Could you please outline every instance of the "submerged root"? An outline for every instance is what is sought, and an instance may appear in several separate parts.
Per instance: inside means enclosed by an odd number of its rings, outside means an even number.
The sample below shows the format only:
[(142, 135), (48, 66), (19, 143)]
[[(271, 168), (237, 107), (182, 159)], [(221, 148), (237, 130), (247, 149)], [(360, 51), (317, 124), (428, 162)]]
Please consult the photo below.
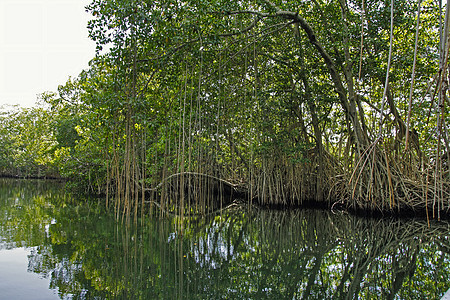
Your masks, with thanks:
[(433, 161), (423, 162), (424, 157), (410, 152), (397, 155), (384, 146), (380, 147), (376, 142), (368, 147), (366, 151), (362, 153), (358, 162), (352, 172), (347, 171), (334, 156), (326, 152), (319, 156), (316, 151), (310, 151), (305, 163), (299, 164), (289, 164), (286, 159), (280, 158), (276, 160), (272, 157), (264, 163), (252, 182), (257, 182), (252, 194), (257, 196), (257, 203), (264, 205), (301, 206), (308, 204), (315, 206), (321, 206), (358, 211), (393, 214), (397, 215), (406, 214), (426, 215), (430, 218), (440, 218), (442, 212), (450, 212), (450, 178), (448, 172), (445, 168), (437, 168)]
[[(374, 146), (371, 151), (367, 151), (361, 156), (360, 161), (364, 160), (364, 163), (358, 164), (348, 182), (351, 189), (351, 197), (347, 201), (349, 209), (364, 210), (401, 214), (404, 212), (422, 214), (432, 212), (433, 218), (437, 214), (439, 219), (439, 212), (450, 210), (450, 182), (440, 173), (432, 173), (437, 169), (431, 162), (426, 169), (421, 170), (419, 160), (412, 153), (408, 153), (402, 157), (390, 157), (386, 148), (381, 148)], [(357, 178), (353, 174), (358, 174)]]
[(251, 194), (255, 196), (252, 200), (261, 205), (276, 206), (303, 206), (307, 205), (330, 206), (341, 192), (339, 181), (341, 180), (340, 175), (344, 172), (341, 164), (330, 154), (324, 151), (320, 156), (315, 148), (307, 152), (302, 163), (293, 162), (281, 155), (263, 160), (261, 168), (255, 172), (250, 181), (256, 183), (251, 188)]
[(163, 211), (172, 213), (176, 215), (207, 215), (221, 210), (233, 203), (233, 199), (240, 198), (245, 191), (241, 185), (232, 183), (226, 180), (209, 174), (193, 172), (183, 172), (170, 175), (153, 188), (145, 190), (149, 199), (157, 193), (159, 200), (153, 199), (147, 202), (157, 205)]
[(450, 183), (448, 171), (436, 168), (432, 163), (425, 164), (410, 152), (401, 157), (385, 148), (373, 143), (361, 156), (352, 171), (346, 170), (338, 159), (324, 150), (320, 155), (316, 149), (308, 151), (303, 162), (293, 162), (283, 155), (262, 158), (260, 166), (255, 168), (248, 178), (240, 179), (238, 184), (226, 179), (202, 173), (186, 172), (170, 175), (152, 189), (146, 191), (160, 196), (152, 201), (162, 209), (177, 214), (206, 215), (224, 209), (236, 199), (245, 199), (250, 203), (266, 206), (298, 207), (303, 206), (328, 207), (333, 209), (395, 214), (420, 214), (439, 219), (441, 213), (450, 211)]

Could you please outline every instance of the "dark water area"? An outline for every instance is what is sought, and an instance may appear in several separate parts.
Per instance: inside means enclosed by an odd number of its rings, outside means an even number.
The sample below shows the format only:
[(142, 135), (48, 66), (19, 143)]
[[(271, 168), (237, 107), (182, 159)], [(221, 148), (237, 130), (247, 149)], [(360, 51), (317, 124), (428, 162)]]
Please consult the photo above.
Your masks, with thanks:
[(0, 179), (0, 299), (357, 299), (439, 299), (450, 287), (450, 225), (445, 222), (433, 222), (429, 228), (424, 220), (369, 219), (317, 210), (294, 210), (286, 212), (236, 206), (217, 215), (206, 217), (186, 218), (182, 227), (179, 218), (156, 214), (129, 225), (116, 221), (113, 212), (106, 212), (98, 203), (70, 197), (60, 183), (31, 180), (27, 181)]

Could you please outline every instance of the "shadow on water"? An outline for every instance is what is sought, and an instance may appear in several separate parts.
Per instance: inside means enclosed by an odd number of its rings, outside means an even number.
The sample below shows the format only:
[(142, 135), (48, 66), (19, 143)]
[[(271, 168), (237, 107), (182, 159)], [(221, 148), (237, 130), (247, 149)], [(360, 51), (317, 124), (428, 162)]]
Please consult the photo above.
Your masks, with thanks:
[(407, 299), (439, 299), (450, 286), (450, 227), (448, 223), (435, 223), (429, 228), (424, 220), (392, 220), (364, 219), (344, 214), (336, 215), (326, 211), (296, 210), (286, 212), (254, 209), (238, 206), (214, 216), (186, 218), (182, 234), (178, 229), (176, 217), (156, 215), (145, 219), (136, 226), (125, 225), (115, 220), (114, 215), (99, 208), (73, 204), (60, 186), (41, 182), (23, 182), (0, 180), (0, 249), (29, 247), (28, 270), (50, 278), (50, 288), (58, 290), (60, 297), (70, 299), (301, 299), (352, 299), (356, 298)]

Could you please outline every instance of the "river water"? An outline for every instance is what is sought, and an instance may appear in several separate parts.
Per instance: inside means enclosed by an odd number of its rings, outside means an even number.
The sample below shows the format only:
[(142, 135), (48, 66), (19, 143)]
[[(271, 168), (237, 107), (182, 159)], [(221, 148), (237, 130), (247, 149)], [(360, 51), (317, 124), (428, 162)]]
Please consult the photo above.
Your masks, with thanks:
[(450, 225), (444, 222), (432, 222), (429, 228), (426, 220), (364, 219), (342, 213), (336, 214), (326, 211), (307, 210), (277, 211), (236, 206), (213, 216), (186, 218), (182, 227), (178, 218), (156, 214), (128, 225), (116, 220), (113, 212), (107, 212), (94, 200), (76, 199), (65, 193), (62, 184), (40, 181), (24, 181), (0, 179), (0, 299), (357, 299), (440, 299), (450, 287)]

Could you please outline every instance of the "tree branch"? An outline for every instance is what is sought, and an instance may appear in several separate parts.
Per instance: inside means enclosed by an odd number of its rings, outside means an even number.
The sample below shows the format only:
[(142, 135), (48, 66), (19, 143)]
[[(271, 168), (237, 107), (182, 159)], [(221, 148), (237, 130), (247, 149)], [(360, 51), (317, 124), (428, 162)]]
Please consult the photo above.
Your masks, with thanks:
[(299, 23), (300, 25), (307, 35), (308, 38), (311, 43), (316, 49), (324, 60), (329, 70), (332, 79), (335, 85), (336, 91), (338, 94), (342, 105), (345, 111), (349, 113), (350, 109), (349, 104), (346, 96), (346, 92), (339, 75), (336, 67), (331, 57), (321, 44), (317, 39), (314, 31), (307, 21), (303, 18), (296, 12), (285, 11), (280, 9), (274, 4), (268, 0), (262, 0), (276, 11), (276, 15), (284, 18), (291, 19), (295, 23)]

